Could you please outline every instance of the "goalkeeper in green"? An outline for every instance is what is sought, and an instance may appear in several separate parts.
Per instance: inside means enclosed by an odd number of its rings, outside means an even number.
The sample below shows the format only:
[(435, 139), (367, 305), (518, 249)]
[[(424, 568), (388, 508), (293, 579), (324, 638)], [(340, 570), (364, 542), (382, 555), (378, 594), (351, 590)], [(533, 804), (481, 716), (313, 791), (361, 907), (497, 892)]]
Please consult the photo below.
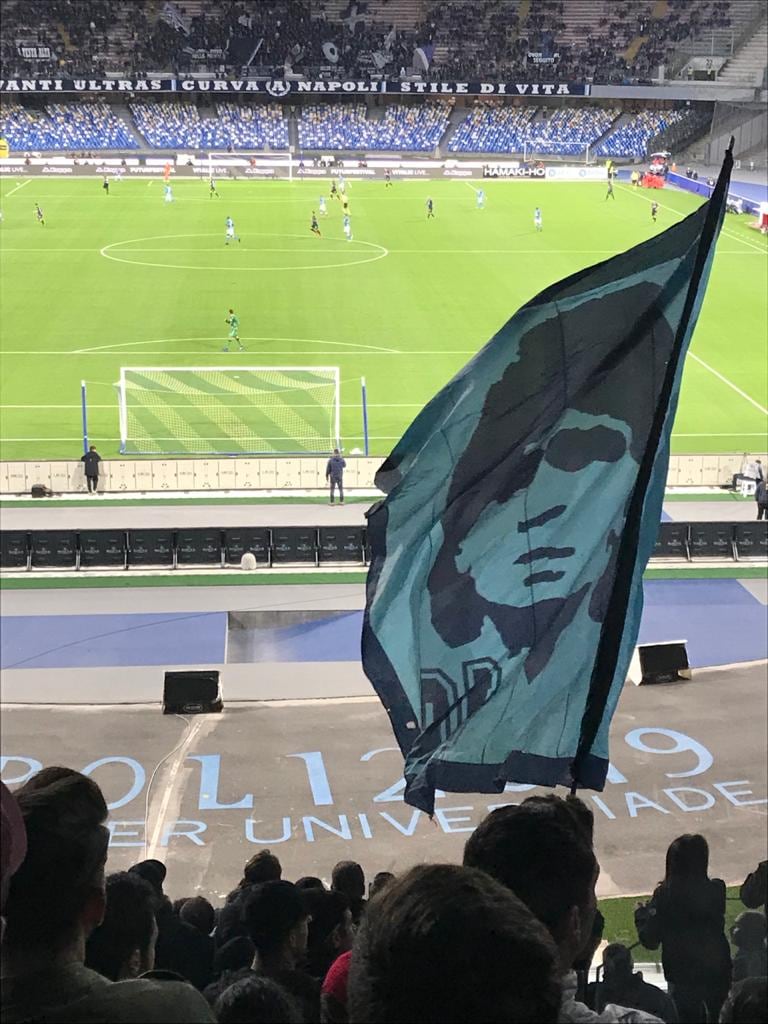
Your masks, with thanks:
[(228, 343), (223, 347), (223, 351), (230, 352), (229, 342), (233, 340), (237, 343), (239, 351), (246, 351), (240, 340), (239, 333), (239, 318), (230, 307), (229, 314), (225, 321), (230, 326)]

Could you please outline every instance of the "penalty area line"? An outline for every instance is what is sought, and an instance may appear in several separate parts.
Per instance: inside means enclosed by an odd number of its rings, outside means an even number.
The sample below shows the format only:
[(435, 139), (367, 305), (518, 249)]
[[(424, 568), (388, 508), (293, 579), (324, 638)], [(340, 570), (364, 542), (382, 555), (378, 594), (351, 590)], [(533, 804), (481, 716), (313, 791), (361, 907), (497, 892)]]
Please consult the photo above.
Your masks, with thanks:
[(768, 408), (763, 406), (721, 373), (694, 353), (689, 351), (688, 356), (697, 362), (735, 392), (765, 415), (768, 416)]

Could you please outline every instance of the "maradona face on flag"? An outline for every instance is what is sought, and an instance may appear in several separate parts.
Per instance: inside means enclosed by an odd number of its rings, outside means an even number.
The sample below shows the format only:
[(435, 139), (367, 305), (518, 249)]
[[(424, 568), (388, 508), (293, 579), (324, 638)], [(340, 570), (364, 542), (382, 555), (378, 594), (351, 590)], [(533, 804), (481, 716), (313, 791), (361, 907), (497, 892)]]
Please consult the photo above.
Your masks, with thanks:
[(499, 793), (507, 781), (602, 788), (608, 765), (608, 731), (637, 635), (642, 601), (641, 577), (658, 531), (671, 432), (684, 357), (699, 310), (723, 213), (731, 160), (729, 152), (711, 201), (671, 229), (623, 254), (553, 285), (521, 309), (417, 417), (377, 474), (376, 483), (388, 496), (367, 513), (371, 556), (362, 649), (364, 668), (386, 708), (405, 759), (406, 802), (432, 813), (435, 789)]

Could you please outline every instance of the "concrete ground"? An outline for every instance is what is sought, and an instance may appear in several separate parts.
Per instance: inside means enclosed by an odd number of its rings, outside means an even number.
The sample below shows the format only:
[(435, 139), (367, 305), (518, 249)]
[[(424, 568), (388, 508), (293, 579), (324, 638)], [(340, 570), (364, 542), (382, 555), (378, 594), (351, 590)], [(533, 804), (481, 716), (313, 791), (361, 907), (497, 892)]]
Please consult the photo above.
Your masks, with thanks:
[[(522, 800), (519, 791), (495, 795), (448, 794), (439, 800), (434, 822), (402, 803), (400, 776), (402, 764), (385, 714), (376, 698), (226, 705), (223, 714), (184, 718), (162, 715), (158, 707), (86, 707), (4, 706), (2, 719), (3, 777), (12, 784), (39, 763), (66, 765), (91, 771), (111, 804), (109, 870), (119, 870), (148, 855), (168, 862), (168, 891), (173, 898), (196, 891), (219, 900), (238, 880), (243, 863), (257, 850), (269, 847), (281, 858), (287, 879), (314, 873), (326, 878), (338, 859), (358, 859), (369, 872), (403, 869), (422, 860), (459, 861), (466, 836), (492, 805)], [(647, 892), (663, 874), (665, 848), (680, 833), (702, 831), (711, 843), (711, 873), (737, 883), (766, 855), (766, 690), (764, 664), (718, 671), (699, 671), (691, 682), (625, 688), (612, 727), (612, 770), (604, 793), (584, 796), (595, 812), (601, 896)]]

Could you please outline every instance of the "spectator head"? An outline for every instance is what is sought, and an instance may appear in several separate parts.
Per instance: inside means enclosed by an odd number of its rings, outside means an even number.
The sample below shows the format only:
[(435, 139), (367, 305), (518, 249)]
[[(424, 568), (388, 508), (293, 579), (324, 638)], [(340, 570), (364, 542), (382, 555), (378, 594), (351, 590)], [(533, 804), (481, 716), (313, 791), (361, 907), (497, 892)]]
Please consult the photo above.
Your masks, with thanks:
[(178, 917), (183, 906), (191, 897), (182, 897), (172, 902), (173, 913)]
[(246, 864), (243, 870), (243, 876), (241, 887), (260, 884), (264, 882), (280, 880), (282, 875), (282, 868), (279, 859), (267, 849), (254, 855)]
[(602, 960), (606, 985), (612, 988), (619, 988), (626, 984), (630, 981), (633, 971), (633, 959), (630, 950), (621, 943), (610, 943), (603, 951)]
[(372, 898), (388, 886), (396, 877), (393, 873), (386, 871), (376, 873), (369, 889), (369, 898)]
[(665, 880), (667, 884), (682, 884), (706, 880), (708, 876), (708, 863), (709, 849), (706, 839), (701, 834), (685, 834), (676, 838), (667, 849)]
[(297, 889), (302, 891), (315, 889), (325, 891), (325, 886), (320, 878), (313, 876), (304, 876), (294, 883)]
[(763, 1024), (766, 1018), (766, 1007), (768, 1000), (768, 979), (764, 977), (751, 977), (734, 984), (721, 1010), (720, 1017), (721, 1024)]
[(306, 954), (308, 925), (308, 915), (301, 894), (292, 883), (280, 879), (266, 882), (250, 890), (244, 900), (242, 912), (245, 927), (255, 947), (260, 965), (271, 964), (287, 965), (292, 968), (301, 962)]
[(348, 998), (348, 983), (352, 952), (348, 951), (339, 956), (330, 967), (322, 984), (321, 995), (321, 1020), (331, 1024), (345, 1024), (348, 1020), (347, 1002)]
[(349, 902), (341, 893), (315, 889), (303, 890), (302, 897), (309, 917), (307, 949), (309, 973), (322, 980), (330, 967), (340, 954), (351, 949), (354, 935), (354, 931)]
[(549, 935), (522, 902), (482, 871), (450, 865), (418, 866), (393, 882), (369, 905), (355, 945), (350, 968), (348, 993), (349, 1019), (371, 1022), (506, 1022), (556, 1022), (561, 999), (557, 973), (557, 953)]
[(549, 930), (559, 949), (562, 971), (568, 971), (585, 946), (591, 934), (596, 907), (595, 887), (599, 867), (583, 829), (575, 823), (569, 810), (533, 802), (497, 808), (483, 820), (465, 844), (464, 865), (485, 871), (521, 899)]
[(731, 939), (734, 945), (741, 950), (750, 951), (758, 951), (763, 949), (766, 941), (766, 918), (763, 913), (752, 910), (741, 913), (736, 919), (730, 930)]
[(120, 872), (108, 876), (106, 883), (106, 910), (103, 921), (87, 939), (85, 965), (113, 981), (133, 978), (153, 968), (157, 930), (154, 913), (156, 894), (150, 885), (136, 873)]
[(250, 976), (239, 979), (225, 989), (217, 999), (213, 1007), (216, 1020), (222, 1024), (300, 1024), (302, 1016), (297, 1006), (285, 990), (269, 978), (251, 974)]
[(251, 967), (256, 952), (255, 947), (250, 938), (244, 935), (239, 935), (230, 939), (215, 952), (213, 962), (213, 975), (218, 976), (227, 972)]
[(52, 960), (65, 956), (82, 962), (86, 937), (102, 920), (105, 908), (104, 873), (109, 834), (105, 824), (107, 808), (99, 786), (86, 776), (67, 768), (48, 768), (40, 771), (16, 791), (15, 796), (26, 828), (27, 852), (24, 861), (12, 878), (6, 902), (6, 930), (3, 953), (12, 961), (18, 955), (29, 969), (35, 960), (49, 968)]
[(129, 872), (135, 873), (149, 883), (155, 891), (156, 895), (163, 896), (163, 885), (167, 872), (166, 866), (161, 861), (153, 859), (149, 859), (137, 863), (129, 868)]
[(593, 841), (594, 823), (594, 816), (590, 808), (578, 796), (570, 795), (562, 798), (555, 794), (545, 794), (528, 797), (522, 802), (527, 806), (536, 807), (543, 813), (550, 813), (554, 818), (567, 824), (574, 823), (582, 830), (587, 840), (591, 845)]
[[(14, 796), (4, 783), (0, 782), (0, 915), (3, 914), (7, 895), (12, 877), (23, 861), (26, 853), (26, 834), (22, 813)], [(4, 917), (0, 916), (0, 941), (2, 941), (5, 925)]]
[(352, 902), (362, 900), (365, 895), (365, 877), (361, 865), (353, 861), (341, 861), (336, 864), (332, 871), (331, 890), (344, 894)]
[(212, 933), (215, 926), (215, 911), (210, 902), (202, 896), (197, 896), (186, 900), (180, 909), (179, 914), (180, 919), (193, 927), (203, 935), (208, 936)]
[(336, 457), (337, 456), (340, 454), (340, 450), (337, 448), (336, 447), (333, 451), (333, 453)]

